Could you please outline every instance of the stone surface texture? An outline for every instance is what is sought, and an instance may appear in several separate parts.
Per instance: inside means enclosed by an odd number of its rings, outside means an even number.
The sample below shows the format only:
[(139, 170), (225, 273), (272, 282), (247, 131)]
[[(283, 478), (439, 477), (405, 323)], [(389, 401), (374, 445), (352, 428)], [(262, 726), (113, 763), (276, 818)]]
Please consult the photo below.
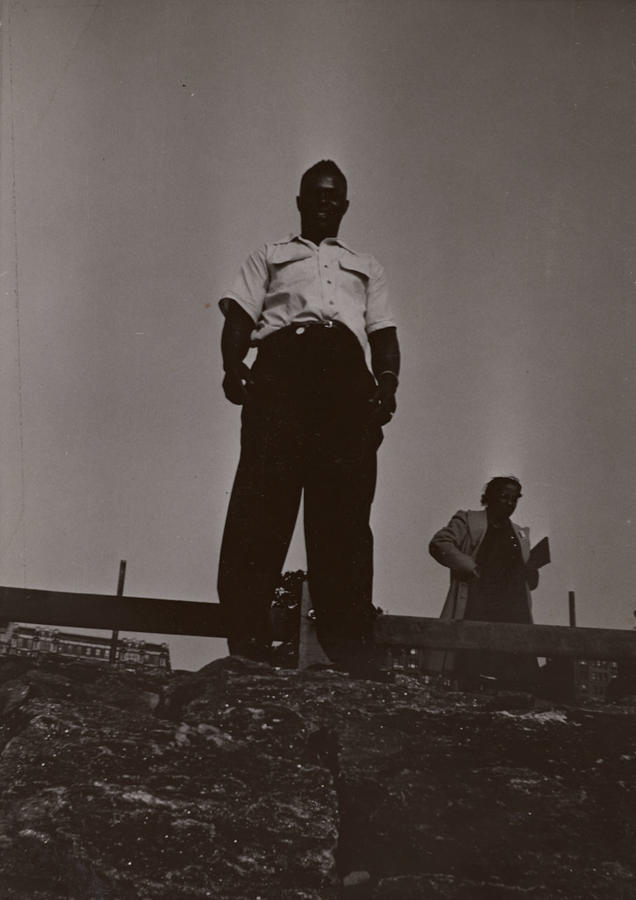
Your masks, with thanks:
[(199, 671), (152, 676), (75, 664), (6, 659), (0, 666), (0, 900), (333, 900), (364, 897), (373, 900), (497, 900), (503, 898), (626, 900), (636, 897), (636, 709), (627, 702), (588, 709), (558, 706), (520, 694), (472, 694), (444, 691), (403, 675), (388, 684), (353, 679), (332, 671), (294, 671), (233, 658), (215, 661)]

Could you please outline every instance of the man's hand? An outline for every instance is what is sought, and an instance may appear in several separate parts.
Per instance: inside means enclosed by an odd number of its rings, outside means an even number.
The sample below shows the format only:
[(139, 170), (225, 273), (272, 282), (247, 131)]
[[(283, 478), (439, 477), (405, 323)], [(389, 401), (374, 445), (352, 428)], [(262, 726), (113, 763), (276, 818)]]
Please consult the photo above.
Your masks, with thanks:
[(225, 375), (222, 385), (225, 396), (233, 404), (242, 405), (246, 399), (249, 386), (252, 382), (250, 370), (243, 361), (249, 349), (250, 343), (250, 334), (254, 323), (248, 314), (232, 298), (224, 298), (224, 304), (225, 321), (221, 341), (222, 356)]
[(395, 395), (399, 380), (400, 358), (399, 346), (395, 327), (391, 326), (372, 332), (369, 336), (369, 342), (371, 350), (371, 367), (377, 382), (377, 389), (369, 402), (370, 412), (370, 423), (379, 426), (386, 424), (392, 417), (396, 409)]
[(222, 385), (225, 396), (230, 402), (236, 405), (242, 405), (247, 398), (249, 387), (252, 383), (251, 372), (247, 365), (241, 362), (231, 368), (227, 369)]
[(371, 424), (381, 426), (387, 424), (391, 419), (397, 408), (395, 393), (397, 385), (396, 379), (381, 376), (376, 390), (374, 394), (369, 400), (369, 419)]

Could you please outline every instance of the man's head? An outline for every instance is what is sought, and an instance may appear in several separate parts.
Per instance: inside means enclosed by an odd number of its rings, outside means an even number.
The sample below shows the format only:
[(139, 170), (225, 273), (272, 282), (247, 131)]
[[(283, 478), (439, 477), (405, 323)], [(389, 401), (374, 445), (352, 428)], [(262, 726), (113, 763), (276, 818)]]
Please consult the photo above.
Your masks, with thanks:
[(325, 238), (337, 236), (341, 220), (348, 208), (347, 191), (347, 182), (345, 176), (332, 160), (321, 160), (305, 172), (301, 179), (299, 196), (295, 199), (301, 216), (301, 235), (317, 244)]

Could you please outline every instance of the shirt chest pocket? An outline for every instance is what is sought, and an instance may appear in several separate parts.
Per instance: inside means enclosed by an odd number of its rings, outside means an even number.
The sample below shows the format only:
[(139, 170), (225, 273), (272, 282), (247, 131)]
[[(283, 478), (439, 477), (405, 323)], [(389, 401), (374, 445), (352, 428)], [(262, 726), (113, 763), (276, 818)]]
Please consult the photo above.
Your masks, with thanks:
[(268, 263), (269, 275), (268, 293), (282, 292), (305, 285), (316, 275), (316, 262), (310, 251), (303, 247), (282, 245), (275, 248)]
[(341, 291), (350, 297), (363, 303), (366, 303), (367, 289), (370, 277), (370, 270), (367, 261), (354, 258), (344, 257), (339, 259), (339, 284)]

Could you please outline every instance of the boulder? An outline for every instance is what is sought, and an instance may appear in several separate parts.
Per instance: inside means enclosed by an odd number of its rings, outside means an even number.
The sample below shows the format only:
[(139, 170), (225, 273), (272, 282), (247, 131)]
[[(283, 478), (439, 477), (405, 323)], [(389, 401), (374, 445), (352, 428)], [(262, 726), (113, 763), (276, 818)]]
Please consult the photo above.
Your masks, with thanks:
[(215, 661), (199, 671), (152, 675), (54, 662), (0, 666), (0, 880), (3, 900), (191, 900), (303, 900), (445, 898), (468, 900), (516, 897), (615, 900), (636, 896), (636, 781), (636, 711), (626, 706), (579, 708), (554, 705), (527, 695), (471, 694), (447, 691), (399, 674), (393, 684), (356, 680), (332, 670), (296, 671), (230, 658)]

